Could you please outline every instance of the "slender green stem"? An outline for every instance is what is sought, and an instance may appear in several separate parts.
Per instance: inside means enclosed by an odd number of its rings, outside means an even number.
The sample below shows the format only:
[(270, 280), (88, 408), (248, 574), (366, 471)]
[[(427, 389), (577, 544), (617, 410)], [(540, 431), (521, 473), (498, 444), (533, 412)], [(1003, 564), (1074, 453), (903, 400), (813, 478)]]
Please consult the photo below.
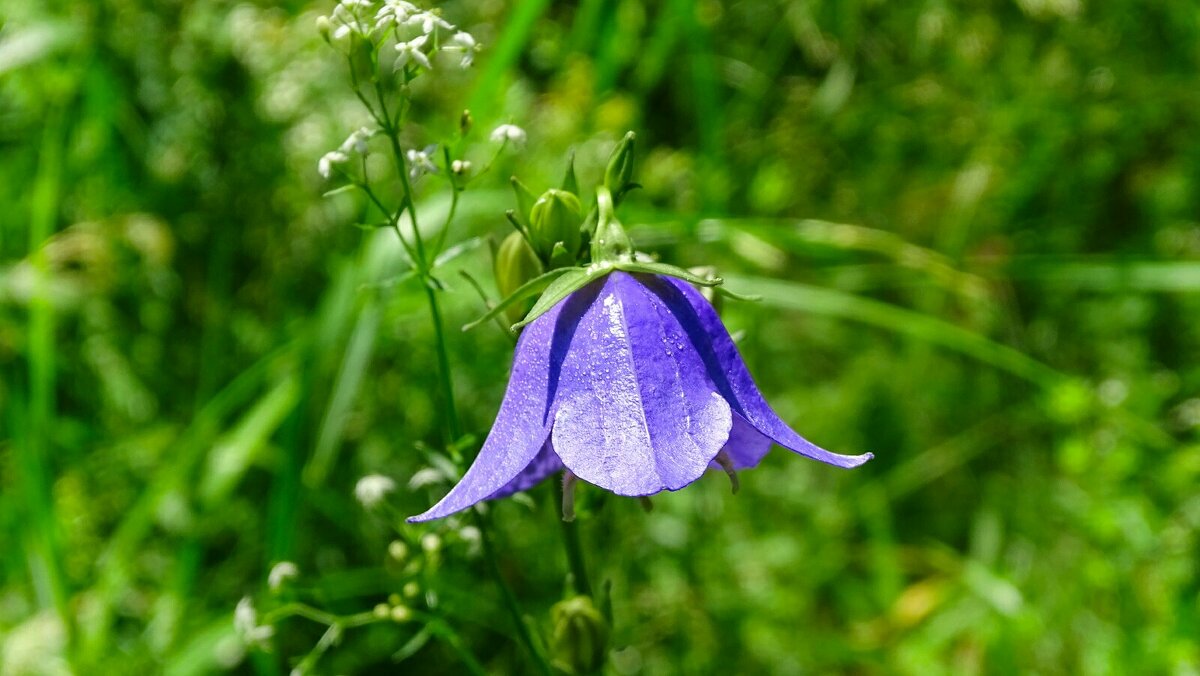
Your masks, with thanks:
[(578, 594), (592, 596), (592, 591), (585, 564), (577, 520), (566, 521), (563, 517), (562, 509), (564, 486), (562, 482), (556, 482), (558, 487), (559, 520), (561, 525), (565, 550), (569, 568), (571, 572), (574, 591)]
[(427, 280), (424, 284), (434, 330), (444, 403), (445, 417), (449, 436), (447, 447), (451, 449), (462, 435), (455, 401), (453, 383), (451, 374), (448, 354), (439, 305), (435, 289)]
[(513, 620), (522, 643), (542, 674), (551, 675), (550, 668), (541, 652), (537, 648), (518, 604), (517, 599), (505, 580), (500, 569), (486, 518), (473, 509), (476, 524), (480, 531), (483, 554), (489, 569), (500, 589), (503, 601)]
[[(407, 207), (412, 222), (414, 251), (413, 260), (414, 270), (420, 279), (425, 290), (434, 331), (442, 390), (445, 422), (448, 435), (447, 448), (452, 449), (462, 433), (456, 406), (448, 352), (439, 303), (431, 274), (432, 261), (428, 256), (418, 224), (415, 202), (406, 159), (400, 145), (398, 135), (404, 112), (402, 102), (394, 120), (389, 112), (384, 92), (378, 77), (375, 77), (374, 88), (380, 111), (376, 118), (388, 138), (403, 191), (402, 202), (392, 218), (392, 226), (403, 243), (405, 239), (399, 226), (399, 217)], [(551, 670), (543, 655), (538, 651), (515, 596), (505, 580), (498, 564), (488, 522), (475, 511), (476, 523), (480, 531), (484, 555), (490, 572), (499, 588), (506, 608), (512, 617), (520, 640), (537, 666), (539, 672), (548, 676)], [(450, 213), (442, 232), (435, 243), (440, 247), (457, 205), (457, 190), (455, 190)], [(368, 188), (367, 193), (378, 206), (382, 204)]]

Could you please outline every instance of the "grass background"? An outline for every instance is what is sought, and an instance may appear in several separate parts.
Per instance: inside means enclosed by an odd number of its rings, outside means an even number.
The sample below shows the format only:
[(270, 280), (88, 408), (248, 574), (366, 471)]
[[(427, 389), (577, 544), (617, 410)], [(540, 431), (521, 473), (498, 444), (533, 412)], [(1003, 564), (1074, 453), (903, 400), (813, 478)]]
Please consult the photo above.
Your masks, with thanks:
[[(510, 172), (538, 190), (556, 181), (572, 146), (584, 179), (597, 180), (606, 152), (627, 128), (639, 132), (641, 189), (621, 209), (638, 245), (682, 265), (716, 264), (736, 291), (764, 295), (762, 304), (730, 303), (724, 313), (768, 399), (809, 438), (836, 451), (877, 453), (866, 468), (844, 473), (775, 450), (732, 498), (721, 475), (655, 500), (655, 511), (585, 489), (580, 524), (594, 581), (611, 580), (614, 614), (610, 673), (1196, 674), (1200, 667), (1200, 493), (1200, 13), (1190, 1), (983, 0), (978, 2), (497, 0), (442, 4), (443, 13), (486, 45), (472, 71), (440, 74), (416, 89), (412, 146), (446, 137), (469, 106), (481, 143), (492, 125), (512, 120), (528, 130), (531, 143), (465, 196), (450, 242), (506, 235)], [(124, 0), (0, 1), (0, 672), (9, 673), (284, 673), (317, 642), (324, 628), (301, 618), (280, 623), (271, 652), (246, 651), (233, 634), (232, 607), (245, 594), (272, 608), (265, 575), (275, 561), (294, 560), (303, 574), (288, 593), (340, 614), (364, 611), (415, 581), (439, 619), (353, 628), (317, 662), (316, 673), (367, 673), (401, 666), (417, 673), (460, 673), (460, 644), (493, 674), (529, 669), (464, 522), (395, 530), (399, 517), (423, 511), (446, 487), (404, 488), (438, 442), (434, 354), (421, 289), (389, 282), (400, 262), (388, 233), (355, 229), (367, 206), (350, 194), (326, 198), (315, 160), (365, 120), (313, 24), (330, 3)], [(549, 485), (492, 508), (502, 569), (534, 623), (547, 635), (566, 569)], [(486, 434), (502, 395), (512, 343), (498, 331), (450, 332), (455, 384), (467, 429)], [(475, 248), (444, 271), (449, 326), (477, 317), (483, 304), (455, 269), (490, 270), (487, 246)], [(402, 484), (384, 514), (366, 514), (351, 494), (356, 479), (377, 471)], [(403, 567), (387, 557), (388, 542), (438, 532), (445, 548)], [(444, 192), (421, 195), (422, 214), (447, 209)]]

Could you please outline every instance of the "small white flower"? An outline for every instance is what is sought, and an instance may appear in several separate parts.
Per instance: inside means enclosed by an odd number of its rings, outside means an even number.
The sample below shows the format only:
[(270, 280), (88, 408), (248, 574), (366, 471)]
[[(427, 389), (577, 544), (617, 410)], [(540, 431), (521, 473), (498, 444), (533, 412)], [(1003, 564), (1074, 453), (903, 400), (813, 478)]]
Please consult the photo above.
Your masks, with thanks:
[(438, 173), (438, 168), (431, 158), (431, 156), (436, 150), (436, 145), (431, 145), (422, 150), (409, 149), (406, 154), (409, 165), (410, 177), (415, 179), (427, 173)]
[(274, 627), (267, 625), (259, 626), (256, 611), (250, 598), (245, 596), (238, 603), (234, 612), (234, 626), (236, 632), (246, 644), (263, 644), (274, 635)]
[(464, 175), (470, 172), (472, 165), (470, 161), (464, 160), (454, 160), (451, 166), (452, 172), (456, 175)]
[(461, 51), (463, 54), (460, 64), (462, 68), (469, 68), (472, 64), (475, 53), (479, 51), (480, 48), (471, 34), (460, 31), (455, 34), (444, 48), (449, 51)]
[(438, 551), (441, 546), (441, 539), (436, 533), (427, 533), (421, 537), (420, 542), (421, 548), (427, 553), (432, 553)]
[(353, 151), (365, 156), (368, 150), (367, 142), (374, 133), (373, 130), (367, 127), (362, 127), (349, 135), (339, 148), (339, 152), (346, 154)]
[(318, 162), (318, 172), (324, 178), (329, 179), (332, 175), (334, 165), (341, 164), (346, 162), (350, 159), (347, 154), (341, 151), (331, 151), (322, 156)]
[(394, 25), (402, 25), (411, 15), (419, 12), (419, 9), (411, 3), (400, 0), (386, 0), (383, 6), (377, 11), (376, 16), (376, 29), (382, 29), (390, 27)]
[(455, 26), (444, 20), (434, 13), (429, 11), (422, 11), (407, 18), (403, 23), (407, 26), (414, 26), (419, 25), (423, 33), (427, 35), (432, 33), (436, 27), (447, 31), (454, 30)]
[(525, 131), (516, 125), (510, 124), (502, 124), (494, 129), (490, 136), (491, 141), (503, 143), (512, 143), (517, 146), (522, 146), (526, 142), (527, 136)]
[(298, 567), (295, 563), (288, 561), (281, 561), (273, 566), (268, 575), (268, 585), (271, 590), (277, 592), (290, 580), (299, 577), (299, 571)]
[(398, 71), (403, 69), (410, 61), (415, 62), (427, 69), (431, 69), (432, 65), (427, 56), (421, 49), (428, 39), (426, 35), (422, 35), (405, 42), (398, 42), (395, 46), (398, 56), (395, 62), (394, 69)]
[(395, 489), (396, 485), (392, 478), (381, 475), (369, 475), (361, 478), (356, 484), (354, 491), (356, 499), (367, 509), (371, 509), (378, 505), (385, 497)]

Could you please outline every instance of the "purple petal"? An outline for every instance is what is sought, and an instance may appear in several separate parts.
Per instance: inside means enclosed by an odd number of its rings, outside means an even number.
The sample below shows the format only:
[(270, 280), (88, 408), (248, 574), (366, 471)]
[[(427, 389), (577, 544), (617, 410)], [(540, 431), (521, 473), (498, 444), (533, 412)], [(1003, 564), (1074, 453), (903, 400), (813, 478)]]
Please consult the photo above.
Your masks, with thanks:
[(657, 277), (658, 284), (647, 284), (677, 316), (696, 344), (707, 344), (708, 348), (703, 352), (710, 377), (728, 401), (732, 409), (761, 433), (793, 452), (839, 467), (848, 468), (859, 466), (874, 457), (871, 453), (853, 456), (832, 453), (809, 442), (789, 427), (767, 403), (749, 373), (732, 339), (711, 304), (691, 285), (681, 280)]
[[(754, 468), (768, 452), (773, 444), (773, 440), (763, 435), (738, 413), (733, 413), (733, 423), (728, 441), (722, 449), (732, 460), (733, 468), (738, 470)], [(724, 469), (714, 461), (709, 468), (719, 470)]]
[(439, 502), (425, 513), (407, 519), (414, 523), (440, 518), (469, 507), (502, 491), (533, 463), (548, 439), (553, 418), (553, 393), (556, 387), (557, 369), (551, 366), (560, 361), (566, 347), (558, 338), (559, 334), (571, 335), (584, 306), (568, 298), (527, 326), (518, 341), (510, 380), (496, 420), (479, 454), (460, 482)]
[(525, 469), (501, 488), (487, 498), (489, 500), (506, 497), (515, 493), (531, 489), (547, 477), (562, 470), (564, 466), (555, 452), (548, 438), (536, 456)]
[(698, 479), (728, 438), (732, 421), (729, 405), (710, 380), (701, 356), (673, 312), (638, 280), (652, 277), (615, 272), (591, 285), (598, 293), (580, 321), (563, 363), (552, 436), (553, 446), (564, 465), (580, 478), (621, 495), (649, 495), (665, 489), (676, 490)]

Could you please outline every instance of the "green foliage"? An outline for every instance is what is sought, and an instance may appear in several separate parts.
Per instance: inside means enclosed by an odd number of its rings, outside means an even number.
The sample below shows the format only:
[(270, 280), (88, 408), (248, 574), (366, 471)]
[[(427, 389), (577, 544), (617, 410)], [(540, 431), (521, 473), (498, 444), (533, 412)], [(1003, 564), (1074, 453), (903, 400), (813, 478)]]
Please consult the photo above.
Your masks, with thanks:
[[(510, 233), (511, 173), (536, 186), (596, 186), (625, 130), (638, 130), (637, 190), (623, 195), (621, 217), (638, 248), (681, 268), (712, 264), (731, 289), (763, 298), (722, 307), (753, 373), (782, 414), (822, 447), (877, 456), (851, 474), (772, 453), (732, 497), (724, 475), (654, 499), (654, 511), (580, 485), (574, 524), (594, 583), (611, 582), (610, 673), (1193, 673), (1200, 669), (1200, 497), (1200, 51), (1200, 17), (1191, 1), (889, 3), (827, 0), (455, 2), (440, 8), (484, 44), (473, 70), (446, 68), (413, 83), (405, 148), (457, 136), (468, 100), (474, 167), (489, 165), (488, 130), (510, 120), (528, 131), (530, 141), (453, 204), (445, 191), (417, 189), (422, 231), (450, 245), (434, 267), (449, 327), (487, 312), (463, 271), (494, 301), (486, 239)], [(442, 495), (489, 427), (504, 388), (512, 338), (490, 328), (446, 335), (465, 438), (446, 441), (438, 411), (441, 386), (423, 286), (381, 212), (359, 191), (326, 194), (316, 161), (367, 120), (315, 25), (333, 3), (115, 0), (0, 1), (0, 671), (7, 673), (283, 673), (300, 663), (318, 673), (362, 673), (407, 667), (418, 673), (531, 673), (483, 554), (490, 548), (548, 655), (569, 587), (554, 482), (489, 507), (483, 532), (469, 515), (420, 528), (401, 523)], [(235, 633), (234, 608), (247, 595), (273, 630), (270, 652), (250, 650)], [(355, 482), (368, 473), (394, 477), (397, 486), (374, 511), (355, 501)], [(278, 561), (295, 561), (300, 575), (274, 590), (267, 576)], [(390, 204), (402, 193), (399, 183), (379, 187)], [(575, 148), (566, 183), (561, 159)]]

